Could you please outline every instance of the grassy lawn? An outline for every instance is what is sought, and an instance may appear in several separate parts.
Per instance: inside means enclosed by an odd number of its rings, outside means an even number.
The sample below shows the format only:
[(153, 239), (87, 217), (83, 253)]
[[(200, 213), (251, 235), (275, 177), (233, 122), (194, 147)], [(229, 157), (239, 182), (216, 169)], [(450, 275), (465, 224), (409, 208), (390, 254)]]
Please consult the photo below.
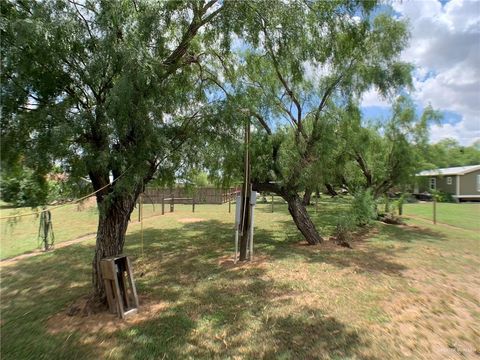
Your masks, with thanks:
[[(436, 207), (437, 215), (437, 221), (443, 223), (462, 228), (473, 230), (480, 231), (480, 203), (437, 203)], [(423, 218), (430, 221), (433, 221), (433, 203), (422, 203), (408, 204), (404, 205), (404, 215), (410, 215)]]
[[(94, 201), (87, 204), (74, 204), (52, 209), (52, 221), (56, 244), (75, 239), (83, 236), (87, 234), (93, 234), (97, 231), (98, 216), (98, 212)], [(21, 254), (33, 251), (39, 247), (38, 238), (39, 223), (40, 219), (38, 215), (33, 215), (0, 220), (0, 259), (6, 259)], [(7, 208), (4, 202), (2, 207), (0, 207), (0, 217), (16, 216), (23, 214), (29, 214), (36, 211), (29, 208)], [(161, 206), (144, 205), (143, 216), (146, 218), (161, 214)], [(135, 226), (138, 221), (138, 211), (132, 212), (132, 223)]]
[[(38, 248), (38, 233), (40, 217), (37, 215), (0, 220), (0, 259), (9, 258)], [(67, 206), (51, 210), (52, 221), (55, 238), (55, 243), (59, 243), (77, 238), (86, 234), (95, 232), (97, 225), (97, 211), (95, 207), (83, 208), (77, 205), (67, 205)], [(25, 214), (35, 212), (30, 208), (5, 209), (4, 208), (0, 210), (0, 217)]]
[[(479, 270), (480, 266), (479, 235), (469, 227), (464, 230), (440, 225), (434, 226), (417, 219), (408, 219), (408, 226), (399, 227), (377, 224), (366, 233), (358, 235), (352, 250), (327, 244), (317, 247), (305, 246), (284, 205), (276, 204), (273, 215), (268, 204), (259, 204), (256, 210), (255, 248), (256, 262), (233, 267), (233, 212), (228, 214), (228, 206), (198, 206), (194, 215), (189, 206), (176, 206), (176, 213), (150, 217), (144, 221), (144, 253), (142, 257), (140, 228), (136, 225), (130, 226), (125, 252), (132, 258), (141, 305), (139, 314), (122, 321), (107, 313), (85, 317), (69, 317), (64, 314), (69, 305), (89, 292), (90, 267), (94, 244), (92, 240), (20, 261), (1, 269), (1, 307), (2, 359), (199, 359), (403, 359), (407, 358), (450, 359), (477, 358), (480, 349), (478, 345), (480, 316), (479, 295), (480, 283)], [(337, 218), (348, 205), (322, 201), (317, 212), (310, 210), (323, 235), (329, 235)], [(406, 214), (414, 209), (409, 205)]]

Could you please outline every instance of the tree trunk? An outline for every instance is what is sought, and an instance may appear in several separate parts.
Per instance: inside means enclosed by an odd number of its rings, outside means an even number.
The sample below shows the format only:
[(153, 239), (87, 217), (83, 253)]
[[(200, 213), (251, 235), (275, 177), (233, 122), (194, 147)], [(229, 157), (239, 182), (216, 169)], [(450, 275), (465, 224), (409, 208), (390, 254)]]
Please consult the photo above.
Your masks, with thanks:
[(311, 198), (312, 192), (311, 188), (307, 187), (305, 190), (302, 202), (304, 206), (312, 205), (311, 204)]
[(118, 255), (122, 253), (129, 220), (135, 205), (135, 196), (128, 195), (124, 198), (114, 198), (108, 205), (102, 202), (98, 204), (99, 210), (99, 220), (97, 233), (95, 255), (93, 259), (92, 266), (93, 300), (95, 304), (106, 304), (105, 290), (102, 276), (100, 268), (100, 261), (104, 258)]
[(335, 190), (331, 184), (327, 183), (325, 183), (325, 186), (329, 194), (333, 197), (337, 196), (338, 194)]
[(320, 243), (324, 240), (319, 234), (315, 226), (310, 218), (305, 206), (300, 198), (296, 193), (292, 195), (287, 195), (282, 197), (287, 201), (289, 211), (297, 227), (310, 245), (315, 245)]

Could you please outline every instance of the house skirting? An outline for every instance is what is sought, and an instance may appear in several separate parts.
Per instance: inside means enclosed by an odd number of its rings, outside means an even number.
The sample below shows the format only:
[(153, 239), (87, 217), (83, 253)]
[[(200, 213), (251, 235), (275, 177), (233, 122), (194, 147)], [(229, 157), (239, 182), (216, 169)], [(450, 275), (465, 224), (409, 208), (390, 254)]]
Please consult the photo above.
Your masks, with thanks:
[(458, 201), (465, 200), (473, 200), (480, 201), (480, 195), (454, 195), (452, 196), (458, 203)]

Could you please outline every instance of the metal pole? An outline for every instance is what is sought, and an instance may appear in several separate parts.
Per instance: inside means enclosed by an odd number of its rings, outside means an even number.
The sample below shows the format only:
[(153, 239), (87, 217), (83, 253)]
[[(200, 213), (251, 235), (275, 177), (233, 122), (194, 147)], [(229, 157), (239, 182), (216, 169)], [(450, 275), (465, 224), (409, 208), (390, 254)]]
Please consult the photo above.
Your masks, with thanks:
[(237, 225), (235, 232), (235, 249), (234, 260), (234, 264), (238, 263), (237, 262), (238, 256), (238, 242), (239, 234), (238, 227)]
[(433, 223), (436, 224), (436, 198), (434, 194), (433, 205)]
[(228, 199), (229, 208), (228, 212), (229, 211), (230, 214), (231, 212), (231, 194)]
[(254, 207), (255, 206), (251, 205), (250, 220), (250, 234), (249, 238), (250, 252), (250, 261), (253, 261), (253, 246), (254, 228)]
[(138, 204), (138, 222), (140, 222), (142, 218), (142, 194), (139, 195), (137, 206)]
[(271, 204), (271, 211), (273, 214), (274, 210), (274, 196), (272, 193)]
[(142, 213), (140, 222), (141, 228), (141, 249), (142, 257), (144, 257), (144, 242), (143, 225), (143, 215)]
[(316, 196), (315, 207), (315, 211), (317, 214), (318, 206), (318, 196)]
[(193, 196), (192, 201), (192, 211), (194, 214), (195, 210), (195, 199)]
[(250, 150), (249, 146), (250, 138), (250, 122), (248, 119), (245, 125), (245, 140), (244, 177), (243, 187), (242, 194), (242, 206), (240, 226), (239, 230), (241, 234), (240, 247), (240, 261), (247, 260), (248, 256), (248, 247), (249, 233), (248, 228), (250, 221), (249, 207), (251, 191), (250, 172)]
[(164, 215), (164, 207), (165, 203), (163, 195), (162, 198), (162, 203), (161, 201), (162, 207), (162, 215)]

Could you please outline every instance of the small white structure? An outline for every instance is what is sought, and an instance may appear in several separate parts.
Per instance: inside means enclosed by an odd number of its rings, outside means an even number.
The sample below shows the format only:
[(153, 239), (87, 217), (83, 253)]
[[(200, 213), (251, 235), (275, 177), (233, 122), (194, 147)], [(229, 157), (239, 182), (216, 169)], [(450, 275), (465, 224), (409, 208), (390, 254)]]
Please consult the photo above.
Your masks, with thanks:
[[(250, 212), (251, 216), (249, 218), (249, 225), (247, 228), (249, 229), (247, 250), (248, 252), (247, 256), (251, 262), (253, 259), (253, 253), (254, 221), (254, 208), (256, 204), (257, 192), (251, 190), (250, 196), (250, 200), (248, 205), (251, 207)], [(237, 196), (236, 200), (235, 223), (235, 246), (234, 263), (237, 263), (239, 255), (238, 247), (239, 245), (239, 236), (243, 234), (240, 233), (241, 228), (242, 208), (242, 201), (243, 201), (241, 196)]]

